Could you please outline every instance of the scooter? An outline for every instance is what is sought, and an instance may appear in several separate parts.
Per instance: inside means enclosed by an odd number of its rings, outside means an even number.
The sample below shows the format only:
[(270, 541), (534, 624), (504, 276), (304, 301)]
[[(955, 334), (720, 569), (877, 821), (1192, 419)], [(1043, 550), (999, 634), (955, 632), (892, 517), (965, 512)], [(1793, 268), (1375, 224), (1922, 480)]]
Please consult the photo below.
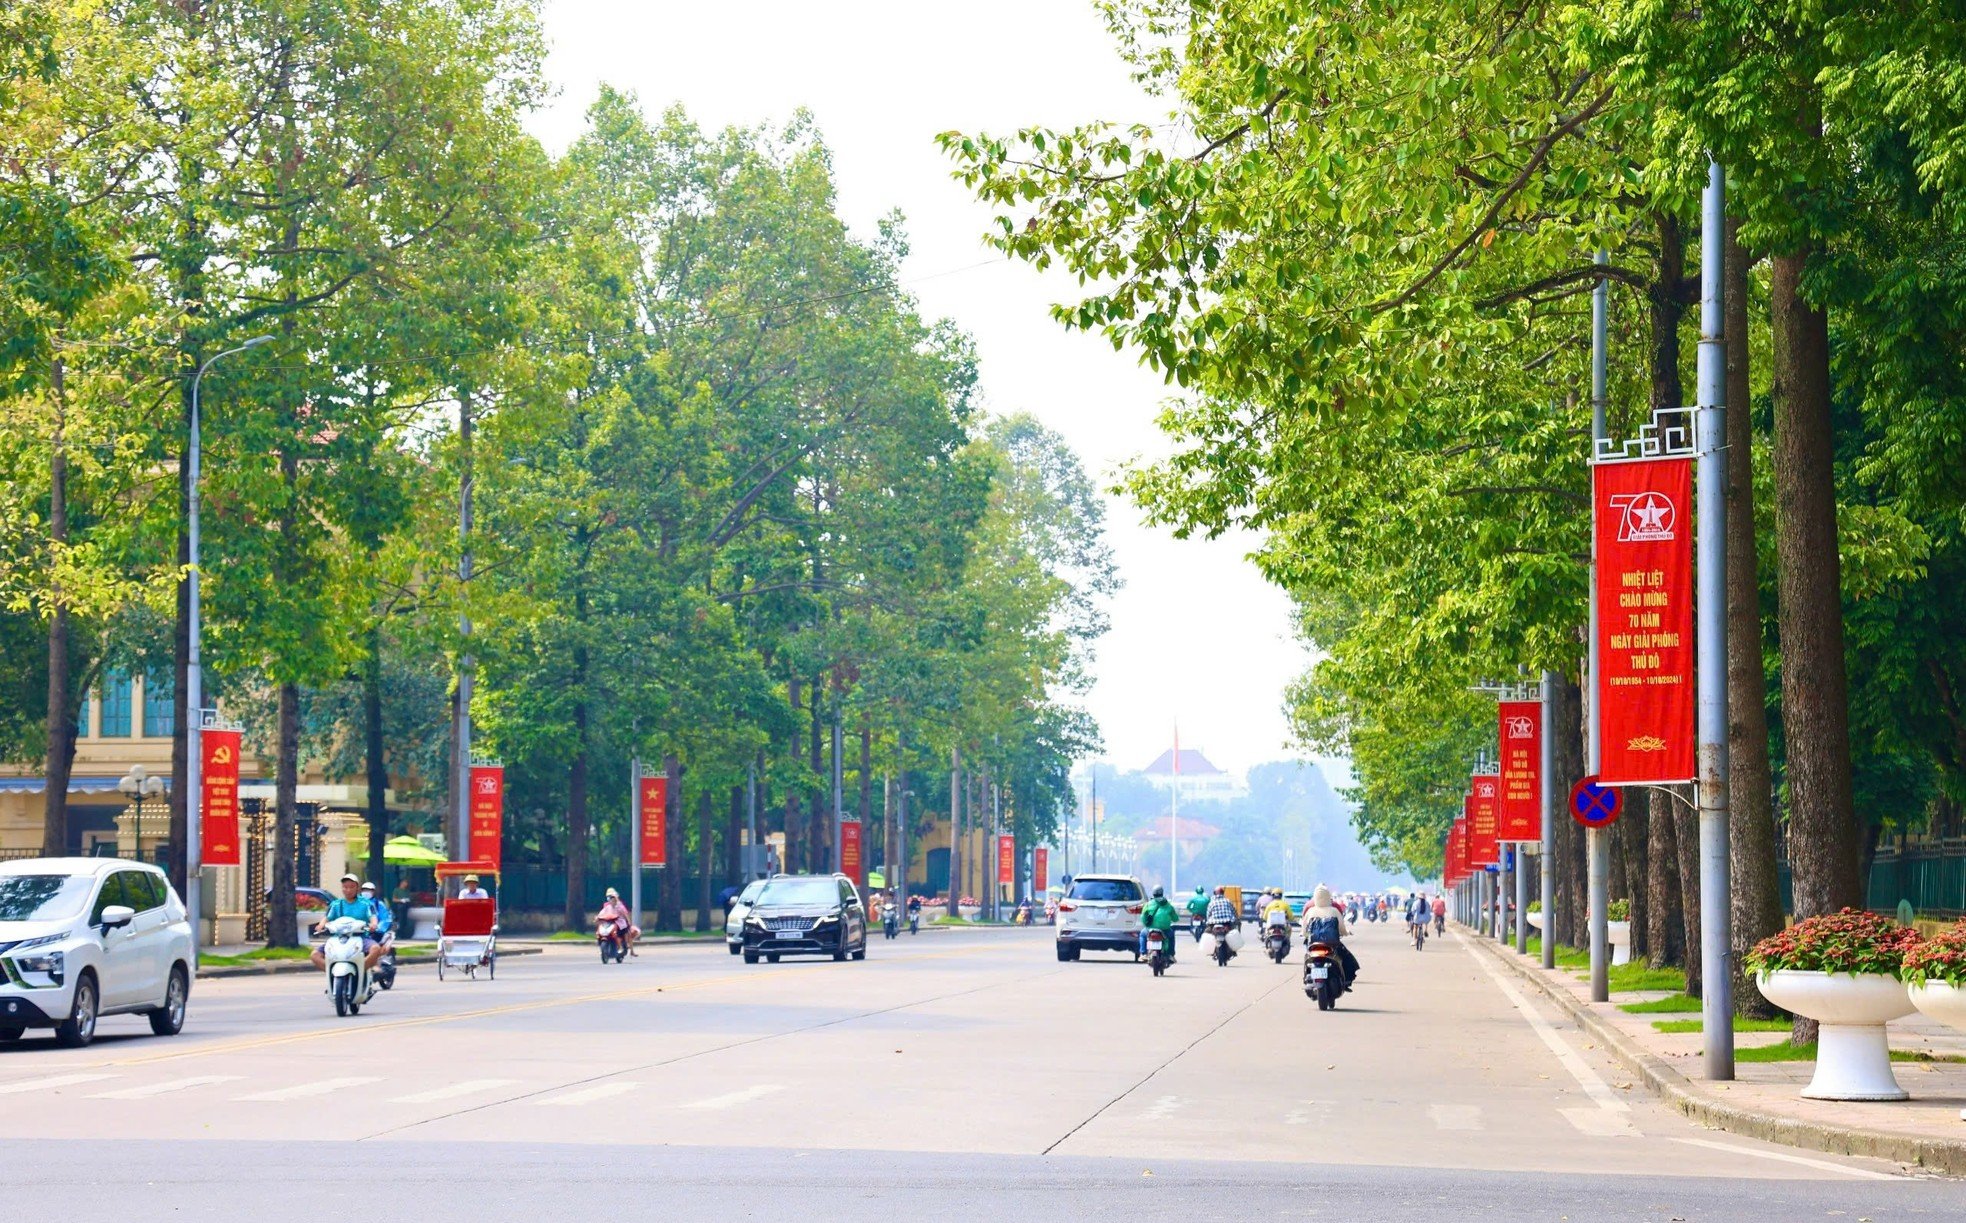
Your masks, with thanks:
[(900, 915), (899, 910), (890, 906), (883, 914), (883, 925), (884, 935), (886, 939), (892, 940), (898, 937), (900, 926)]
[(1147, 960), (1155, 977), (1162, 976), (1172, 960), (1169, 947), (1169, 932), (1156, 928), (1150, 928), (1145, 931), (1145, 943), (1147, 950)]
[(1195, 915), (1190, 917), (1190, 928), (1193, 939), (1196, 943), (1200, 942), (1204, 932), (1204, 918), (1200, 915)]
[(1275, 963), (1281, 964), (1290, 952), (1291, 938), (1289, 927), (1281, 924), (1272, 924), (1267, 928), (1266, 939), (1266, 949)]
[(329, 991), (338, 1017), (354, 1016), (373, 997), (375, 988), (366, 965), (363, 936), (367, 930), (367, 923), (356, 917), (337, 917), (327, 923), (327, 940), (324, 947), (324, 956), (329, 982)]
[(1216, 924), (1209, 927), (1208, 933), (1214, 941), (1208, 950), (1219, 966), (1225, 966), (1235, 955), (1241, 939), (1239, 931), (1231, 924)]
[(374, 974), (375, 982), (382, 990), (392, 989), (397, 970), (394, 933), (392, 929), (381, 936), (384, 952), (376, 967)]
[(596, 934), (602, 963), (625, 963), (628, 953), (629, 943), (626, 923), (619, 920), (601, 920), (597, 922)]
[(911, 936), (919, 933), (920, 923), (920, 908), (910, 907), (908, 915), (908, 928)]
[(1303, 981), (1306, 995), (1316, 1001), (1319, 1009), (1325, 1011), (1334, 1009), (1338, 998), (1346, 989), (1343, 968), (1331, 945), (1324, 942), (1312, 942), (1307, 949)]

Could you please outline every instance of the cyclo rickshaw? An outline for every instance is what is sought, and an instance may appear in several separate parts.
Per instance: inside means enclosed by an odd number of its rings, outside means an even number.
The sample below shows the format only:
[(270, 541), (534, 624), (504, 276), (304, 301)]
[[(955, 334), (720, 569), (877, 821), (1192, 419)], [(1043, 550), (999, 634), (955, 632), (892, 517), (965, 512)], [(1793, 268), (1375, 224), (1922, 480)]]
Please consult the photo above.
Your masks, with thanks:
[[(441, 981), (448, 971), (460, 971), (473, 979), (479, 967), (485, 969), (489, 978), (495, 978), (496, 962), (497, 902), (498, 868), (490, 860), (442, 863), (434, 868), (444, 909), (437, 948), (437, 972)], [(491, 898), (466, 898), (459, 895), (467, 875), (492, 882)]]

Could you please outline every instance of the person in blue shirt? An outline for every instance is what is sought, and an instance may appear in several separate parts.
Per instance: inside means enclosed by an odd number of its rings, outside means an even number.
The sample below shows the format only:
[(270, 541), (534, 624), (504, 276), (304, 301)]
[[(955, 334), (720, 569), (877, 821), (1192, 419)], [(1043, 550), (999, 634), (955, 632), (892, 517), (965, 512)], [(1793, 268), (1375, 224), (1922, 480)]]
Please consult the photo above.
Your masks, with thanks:
[[(378, 930), (377, 905), (357, 894), (361, 881), (352, 874), (344, 874), (340, 881), (342, 897), (331, 901), (321, 922), (315, 928), (316, 933), (323, 931), (327, 923), (342, 917), (355, 918), (367, 924), (363, 942), (367, 970), (373, 972), (383, 953), (382, 945), (375, 936)], [(325, 944), (315, 946), (311, 956), (312, 963), (317, 970), (325, 970)]]
[(379, 898), (378, 889), (374, 882), (362, 881), (359, 890), (359, 897), (369, 902), (372, 907), (376, 921), (375, 932), (379, 940), (383, 940), (393, 929), (395, 918), (391, 906)]

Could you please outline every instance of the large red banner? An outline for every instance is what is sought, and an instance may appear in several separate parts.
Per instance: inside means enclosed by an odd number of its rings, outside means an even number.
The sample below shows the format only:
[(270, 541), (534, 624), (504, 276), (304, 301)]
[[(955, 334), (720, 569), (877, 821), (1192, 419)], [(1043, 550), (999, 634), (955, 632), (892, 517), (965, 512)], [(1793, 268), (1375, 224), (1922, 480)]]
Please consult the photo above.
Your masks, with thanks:
[(1497, 841), (1499, 818), (1499, 777), (1492, 775), (1477, 775), (1471, 779), (1470, 792), (1466, 800), (1469, 845), (1468, 864), (1474, 870), (1498, 863), (1499, 855)]
[(241, 865), (239, 778), (241, 734), (238, 730), (200, 730), (202, 810), (200, 826), (200, 860), (203, 865)]
[(1498, 740), (1501, 759), (1501, 799), (1498, 840), (1522, 842), (1540, 840), (1542, 788), (1541, 767), (1543, 725), (1541, 703), (1532, 701), (1505, 701), (1498, 704)]
[(667, 776), (645, 776), (640, 779), (639, 816), (641, 823), (641, 843), (640, 866), (666, 867)]
[(1041, 846), (1034, 849), (1034, 869), (1033, 874), (1035, 891), (1041, 896), (1049, 886), (1049, 873), (1048, 848)]
[(1600, 755), (1598, 776), (1607, 785), (1667, 784), (1691, 781), (1695, 774), (1694, 609), (1690, 458), (1674, 458), (1599, 465), (1593, 468), (1598, 650), (1597, 711)]
[(998, 837), (998, 861), (997, 882), (1002, 885), (1014, 885), (1016, 881), (1016, 845), (1014, 836), (1004, 835)]
[(1468, 872), (1467, 823), (1464, 804), (1464, 815), (1456, 819), (1450, 831), (1450, 851), (1449, 855), (1451, 882), (1458, 883)]
[(469, 860), (492, 863), (496, 869), (502, 859), (502, 832), (503, 778), (501, 766), (472, 766), (469, 771)]
[(863, 825), (857, 820), (844, 820), (840, 826), (840, 871), (853, 881), (858, 888), (863, 882)]

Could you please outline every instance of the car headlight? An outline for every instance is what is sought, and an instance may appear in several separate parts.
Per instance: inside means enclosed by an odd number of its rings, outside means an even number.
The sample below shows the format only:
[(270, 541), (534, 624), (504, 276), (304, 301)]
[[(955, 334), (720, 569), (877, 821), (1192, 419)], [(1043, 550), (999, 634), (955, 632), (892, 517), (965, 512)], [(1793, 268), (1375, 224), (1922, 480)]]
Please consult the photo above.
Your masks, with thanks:
[(57, 950), (13, 956), (13, 963), (20, 973), (46, 976), (55, 987), (63, 984), (65, 977), (65, 952)]
[(816, 917), (812, 920), (812, 924), (816, 927), (821, 925), (838, 922), (840, 919), (838, 912)]
[(747, 914), (743, 923), (746, 928), (765, 929), (765, 924), (762, 918), (754, 914)]

